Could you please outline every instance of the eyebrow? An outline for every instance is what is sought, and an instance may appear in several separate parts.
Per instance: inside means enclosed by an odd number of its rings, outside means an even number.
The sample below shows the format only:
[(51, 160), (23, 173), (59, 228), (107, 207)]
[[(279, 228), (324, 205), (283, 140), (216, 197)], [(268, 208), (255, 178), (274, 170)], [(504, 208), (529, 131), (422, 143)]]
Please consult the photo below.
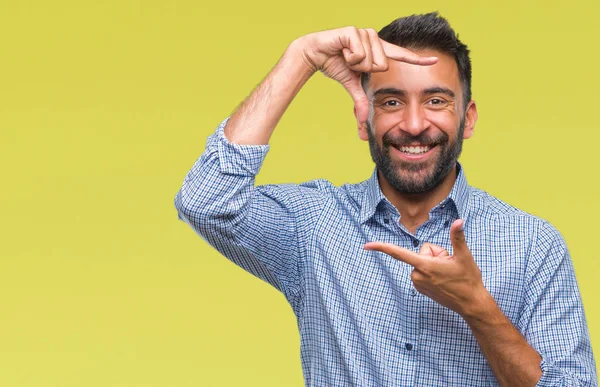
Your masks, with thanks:
[(443, 87), (434, 87), (426, 89), (422, 92), (426, 95), (435, 94), (444, 94), (452, 98), (455, 98), (455, 93), (451, 90), (449, 88)]
[[(448, 88), (439, 86), (424, 89), (422, 93), (426, 95), (437, 94), (444, 94), (452, 98), (455, 98), (455, 93)], [(383, 88), (376, 90), (373, 94), (373, 98), (382, 95), (395, 95), (404, 97), (407, 93), (403, 90), (394, 88)]]
[(376, 90), (373, 94), (373, 98), (381, 95), (390, 95), (405, 96), (406, 94), (407, 93), (403, 90), (394, 88), (384, 88)]

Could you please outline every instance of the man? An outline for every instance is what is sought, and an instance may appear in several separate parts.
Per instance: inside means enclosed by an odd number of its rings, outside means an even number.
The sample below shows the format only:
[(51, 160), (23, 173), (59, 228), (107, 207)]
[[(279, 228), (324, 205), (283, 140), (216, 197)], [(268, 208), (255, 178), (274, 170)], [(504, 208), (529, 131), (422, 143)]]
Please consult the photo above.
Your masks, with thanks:
[[(471, 137), (478, 116), (475, 102), (471, 100), (471, 68), (468, 48), (460, 42), (446, 20), (434, 13), (398, 19), (378, 32), (350, 27), (309, 34), (292, 42), (276, 66), (240, 107), (208, 140), (207, 148), (187, 176), (175, 200), (179, 216), (225, 256), (283, 292), (297, 316), (301, 339), (301, 358), (307, 386), (536, 386), (596, 386), (597, 378), (584, 313), (570, 257), (562, 237), (549, 223), (516, 209), (467, 184), (464, 172), (458, 161), (463, 139)], [(359, 184), (336, 187), (323, 179), (302, 184), (254, 186), (254, 179), (267, 151), (269, 138), (284, 111), (307, 80), (318, 70), (342, 84), (354, 100), (359, 137), (368, 142), (376, 168), (370, 179)]]

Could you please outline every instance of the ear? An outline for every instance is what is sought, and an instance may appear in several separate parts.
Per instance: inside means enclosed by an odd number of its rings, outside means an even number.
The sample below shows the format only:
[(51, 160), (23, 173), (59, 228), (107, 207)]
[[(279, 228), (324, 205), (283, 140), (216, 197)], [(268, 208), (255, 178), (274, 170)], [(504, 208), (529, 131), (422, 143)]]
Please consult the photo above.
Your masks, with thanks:
[(356, 105), (354, 108), (354, 115), (357, 123), (358, 131), (358, 135), (360, 139), (364, 141), (368, 141), (368, 133), (367, 122), (361, 122), (358, 115)]
[(473, 99), (468, 103), (465, 115), (465, 123), (463, 139), (467, 139), (473, 136), (475, 124), (478, 118), (478, 115), (475, 101)]

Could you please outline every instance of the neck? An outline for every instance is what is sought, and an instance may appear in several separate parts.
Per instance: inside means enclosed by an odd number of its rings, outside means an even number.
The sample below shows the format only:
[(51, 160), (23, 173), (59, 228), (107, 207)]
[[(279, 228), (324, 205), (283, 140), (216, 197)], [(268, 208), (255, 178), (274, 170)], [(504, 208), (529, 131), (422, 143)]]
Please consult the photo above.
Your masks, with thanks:
[(383, 194), (396, 208), (400, 213), (401, 217), (400, 221), (410, 232), (414, 234), (417, 228), (428, 220), (430, 210), (444, 200), (449, 194), (456, 180), (457, 176), (456, 167), (454, 167), (444, 178), (441, 183), (432, 190), (424, 193), (410, 194), (402, 193), (389, 184), (389, 183), (378, 170), (379, 183)]

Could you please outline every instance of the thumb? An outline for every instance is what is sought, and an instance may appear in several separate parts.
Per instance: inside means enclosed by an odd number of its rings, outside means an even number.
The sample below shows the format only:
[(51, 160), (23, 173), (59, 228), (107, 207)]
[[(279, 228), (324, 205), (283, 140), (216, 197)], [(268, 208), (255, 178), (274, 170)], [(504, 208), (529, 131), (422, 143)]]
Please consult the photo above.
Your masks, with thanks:
[(453, 248), (453, 255), (457, 255), (470, 254), (470, 250), (466, 242), (464, 231), (464, 220), (460, 219), (454, 221), (450, 229), (450, 233), (451, 241)]
[(356, 118), (360, 124), (367, 122), (369, 111), (369, 106), (367, 97), (362, 87), (360, 80), (360, 76), (354, 72), (348, 81), (342, 82), (343, 86), (350, 95), (354, 103), (354, 109)]

